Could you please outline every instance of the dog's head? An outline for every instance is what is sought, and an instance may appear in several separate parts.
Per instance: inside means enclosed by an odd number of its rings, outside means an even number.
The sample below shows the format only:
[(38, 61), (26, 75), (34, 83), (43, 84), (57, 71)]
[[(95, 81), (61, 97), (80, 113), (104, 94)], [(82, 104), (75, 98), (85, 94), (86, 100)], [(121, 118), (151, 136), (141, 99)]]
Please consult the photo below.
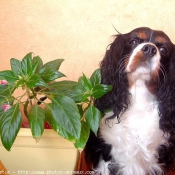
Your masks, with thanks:
[[(118, 34), (108, 50), (107, 50), (104, 58), (101, 63), (102, 76), (102, 80), (104, 84), (109, 84), (113, 85), (113, 90), (109, 93), (100, 99), (96, 101), (96, 104), (99, 109), (103, 111), (106, 109), (112, 109), (114, 112), (114, 116), (119, 116), (120, 113), (125, 111), (128, 109), (130, 101), (130, 96), (129, 89), (132, 85), (137, 79), (141, 79), (148, 83), (148, 87), (153, 93), (164, 103), (166, 97), (171, 98), (167, 94), (162, 97), (165, 92), (170, 94), (175, 98), (175, 93), (171, 89), (175, 80), (175, 74), (174, 70), (175, 66), (175, 47), (168, 36), (164, 32), (152, 29), (145, 27), (134, 29), (134, 30), (126, 34)], [(171, 93), (166, 89), (168, 88)]]
[(128, 73), (132, 75), (131, 78), (135, 79), (139, 78), (143, 78), (149, 80), (151, 77), (151, 79), (155, 79), (160, 76), (160, 71), (163, 73), (168, 65), (173, 51), (174, 50), (174, 46), (167, 35), (161, 31), (152, 30), (148, 28), (137, 28), (129, 33), (122, 36), (125, 41), (124, 42), (125, 44), (122, 55), (124, 70)]
[[(115, 63), (116, 68), (119, 67), (117, 71), (124, 72), (122, 71), (129, 73), (127, 74), (132, 74), (133, 78), (150, 78), (154, 76), (159, 76), (159, 70), (163, 71), (168, 64), (171, 56), (174, 49), (174, 45), (173, 44), (165, 33), (161, 31), (151, 30), (150, 28), (142, 27), (143, 28), (138, 28), (126, 34), (122, 34), (118, 35), (107, 52), (106, 57), (103, 59), (111, 59), (111, 64)], [(119, 65), (120, 67), (117, 66)]]

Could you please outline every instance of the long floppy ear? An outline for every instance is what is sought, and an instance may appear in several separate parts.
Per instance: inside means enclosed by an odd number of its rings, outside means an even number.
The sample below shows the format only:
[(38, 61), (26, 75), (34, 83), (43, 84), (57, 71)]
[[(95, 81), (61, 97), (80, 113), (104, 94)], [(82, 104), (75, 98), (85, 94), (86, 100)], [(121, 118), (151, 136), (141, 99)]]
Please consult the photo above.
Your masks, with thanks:
[(166, 69), (167, 69), (167, 73), (166, 71), (165, 76), (166, 77), (163, 84), (161, 84), (161, 88), (159, 89), (157, 97), (159, 102), (159, 106), (160, 124), (159, 122), (160, 128), (165, 132), (169, 132), (167, 133), (173, 134), (174, 131), (175, 133), (175, 45), (170, 59), (169, 64)]
[(110, 117), (113, 118), (116, 116), (119, 118), (119, 114), (124, 111), (128, 108), (129, 101), (128, 82), (126, 73), (124, 71), (124, 57), (123, 53), (125, 48), (125, 41), (124, 36), (120, 34), (121, 35), (117, 35), (116, 39), (114, 41), (110, 46), (109, 50), (107, 50), (105, 56), (100, 65), (102, 74), (102, 82), (103, 84), (112, 85), (113, 87), (112, 91), (107, 94), (101, 98), (97, 100), (96, 100), (95, 104), (103, 113), (105, 110), (112, 109), (114, 113), (114, 115)]
[(160, 156), (159, 157), (159, 162), (162, 163), (168, 162), (166, 164), (166, 168), (169, 169), (174, 166), (175, 158), (174, 159), (175, 147), (174, 145), (175, 141), (175, 48), (174, 46), (174, 50), (172, 54), (171, 53), (170, 61), (166, 62), (170, 64), (167, 64), (163, 71), (165, 71), (163, 77), (160, 78), (160, 85), (158, 91), (157, 97), (159, 104), (159, 117), (160, 115), (159, 125), (160, 129), (164, 131), (166, 133), (168, 133), (169, 139), (168, 138), (169, 145), (168, 147), (164, 145), (162, 145), (159, 149)]

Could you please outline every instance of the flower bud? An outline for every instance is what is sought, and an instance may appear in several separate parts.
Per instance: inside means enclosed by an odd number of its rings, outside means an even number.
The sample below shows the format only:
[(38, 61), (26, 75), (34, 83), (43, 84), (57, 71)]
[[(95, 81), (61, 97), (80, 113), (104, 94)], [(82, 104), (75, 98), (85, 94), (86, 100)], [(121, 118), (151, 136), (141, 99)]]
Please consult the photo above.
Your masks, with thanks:
[(3, 85), (7, 85), (9, 83), (5, 80), (1, 80), (1, 84)]
[(4, 110), (4, 112), (5, 112), (12, 107), (8, 104), (4, 104), (1, 106)]

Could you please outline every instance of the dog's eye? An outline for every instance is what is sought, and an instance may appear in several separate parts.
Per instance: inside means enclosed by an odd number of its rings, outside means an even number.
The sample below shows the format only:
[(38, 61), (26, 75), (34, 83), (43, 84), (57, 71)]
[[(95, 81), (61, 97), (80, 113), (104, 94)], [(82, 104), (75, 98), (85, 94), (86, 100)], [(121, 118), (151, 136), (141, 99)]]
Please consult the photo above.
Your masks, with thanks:
[(139, 41), (136, 39), (134, 39), (129, 42), (131, 45), (135, 45), (139, 44)]
[(168, 51), (166, 47), (161, 47), (160, 50), (161, 53), (165, 55), (168, 54)]

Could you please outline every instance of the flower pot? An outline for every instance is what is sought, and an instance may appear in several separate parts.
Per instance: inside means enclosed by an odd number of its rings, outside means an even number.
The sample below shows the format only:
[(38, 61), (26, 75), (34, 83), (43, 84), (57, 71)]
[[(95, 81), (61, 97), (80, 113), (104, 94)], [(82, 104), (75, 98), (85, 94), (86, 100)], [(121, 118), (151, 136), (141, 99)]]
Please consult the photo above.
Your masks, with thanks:
[(79, 153), (74, 147), (72, 143), (60, 137), (57, 133), (50, 129), (45, 129), (44, 133), (38, 143), (32, 136), (31, 130), (26, 128), (21, 128), (15, 141), (10, 152), (6, 151), (0, 142), (0, 159), (6, 167), (10, 174), (18, 175), (21, 174), (71, 174), (67, 172), (75, 170)]

